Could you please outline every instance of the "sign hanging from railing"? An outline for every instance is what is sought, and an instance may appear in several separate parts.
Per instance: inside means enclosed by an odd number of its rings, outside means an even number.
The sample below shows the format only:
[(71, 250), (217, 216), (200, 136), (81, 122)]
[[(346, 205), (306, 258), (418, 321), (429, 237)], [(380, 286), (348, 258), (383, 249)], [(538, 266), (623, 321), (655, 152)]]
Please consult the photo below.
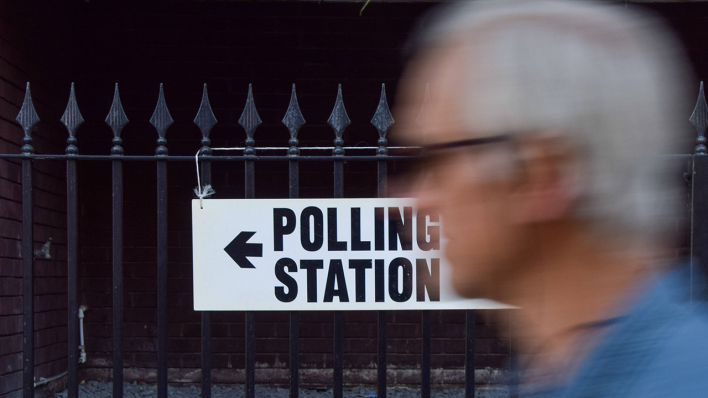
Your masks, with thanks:
[(215, 200), (203, 200), (203, 208), (197, 199), (192, 202), (193, 236), (194, 308), (198, 311), (231, 310), (354, 310), (485, 309), (508, 308), (502, 304), (486, 299), (468, 299), (458, 296), (451, 287), (449, 266), (441, 254), (441, 224), (438, 215), (418, 212), (412, 199), (249, 199)]

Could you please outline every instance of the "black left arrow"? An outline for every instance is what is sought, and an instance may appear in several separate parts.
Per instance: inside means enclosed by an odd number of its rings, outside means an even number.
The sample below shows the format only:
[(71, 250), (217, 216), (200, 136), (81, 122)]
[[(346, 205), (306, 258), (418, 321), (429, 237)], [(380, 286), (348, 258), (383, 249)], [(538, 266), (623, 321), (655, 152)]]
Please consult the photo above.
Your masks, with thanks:
[(256, 232), (241, 231), (235, 239), (224, 248), (225, 252), (242, 268), (256, 268), (246, 257), (262, 257), (262, 244), (258, 243), (246, 243)]

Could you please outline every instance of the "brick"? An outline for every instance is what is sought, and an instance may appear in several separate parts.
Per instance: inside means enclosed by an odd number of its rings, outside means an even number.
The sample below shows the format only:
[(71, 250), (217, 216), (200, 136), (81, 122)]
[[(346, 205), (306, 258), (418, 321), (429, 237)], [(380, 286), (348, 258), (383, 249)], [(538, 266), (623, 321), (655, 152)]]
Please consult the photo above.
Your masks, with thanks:
[(284, 338), (289, 338), (289, 325), (285, 323), (262, 323), (260, 324), (256, 323), (255, 333), (257, 338), (275, 338), (279, 337)]
[(12, 259), (4, 258), (0, 263), (0, 273), (5, 277), (9, 277), (22, 278), (22, 266), (21, 262), (17, 259)]
[(4, 277), (0, 277), (0, 296), (18, 296), (22, 295), (22, 288), (21, 279), (19, 278)]
[[(22, 223), (14, 220), (4, 219), (0, 219), (0, 238), (8, 238), (17, 240), (21, 239), (22, 229)], [(2, 192), (2, 184), (0, 181), (0, 192)]]
[(421, 322), (421, 318), (422, 316), (420, 311), (394, 311), (393, 323), (399, 323), (420, 324)]
[(67, 294), (46, 294), (48, 295), (35, 296), (35, 312), (43, 312), (57, 310), (62, 310), (66, 311), (67, 307)]
[(307, 323), (300, 323), (300, 328), (299, 332), (300, 334), (300, 338), (308, 338), (327, 337), (333, 335), (325, 333), (325, 326), (321, 324)]
[(175, 353), (170, 353), (168, 356), (168, 366), (171, 368), (201, 368), (201, 354)]
[(5, 355), (9, 354), (22, 352), (22, 334), (15, 334), (15, 335), (0, 337), (0, 355)]
[(378, 358), (376, 354), (356, 354), (348, 353), (343, 356), (343, 366), (346, 368), (375, 368), (377, 365)]
[(376, 339), (378, 335), (377, 325), (374, 323), (365, 324), (367, 323), (363, 323), (359, 324), (351, 324), (346, 326), (343, 330), (343, 336), (345, 339), (350, 338), (360, 338), (364, 337), (370, 339)]
[(42, 347), (54, 344), (58, 342), (64, 343), (67, 341), (66, 328), (64, 327), (59, 327), (55, 328), (52, 328), (39, 331), (35, 334), (35, 338), (34, 342), (35, 348)]
[[(412, 325), (408, 324), (387, 324), (387, 338), (421, 338), (421, 325), (417, 324)], [(431, 324), (431, 334), (433, 329)]]
[(317, 339), (303, 338), (301, 336), (300, 343), (301, 353), (319, 353), (330, 352), (332, 351), (333, 343), (333, 339), (325, 339), (315, 338)]
[(191, 353), (200, 352), (201, 348), (201, 339), (191, 338), (182, 338), (176, 339), (168, 339), (168, 347), (169, 351), (176, 352)]
[(133, 337), (131, 338), (125, 338), (123, 342), (123, 348), (124, 352), (152, 352), (156, 351), (157, 347), (157, 338), (147, 338)]
[(9, 335), (22, 332), (23, 324), (21, 315), (14, 315), (10, 316), (4, 316), (0, 317), (0, 336)]
[(376, 352), (378, 347), (378, 343), (376, 340), (363, 338), (348, 338), (343, 340), (343, 351), (346, 353), (371, 353)]
[(465, 360), (464, 355), (440, 354), (436, 355), (431, 355), (431, 365), (436, 367), (449, 369), (450, 368), (460, 368), (464, 367)]
[(10, 354), (6, 355), (0, 356), (0, 375), (3, 375), (17, 371), (22, 371), (22, 356), (18, 354)]
[(46, 278), (34, 277), (34, 291), (35, 295), (46, 295), (57, 296), (62, 294), (66, 292), (66, 283), (64, 280), (57, 278)]
[(85, 335), (85, 343), (87, 351), (91, 353), (90, 357), (96, 352), (112, 352), (112, 339), (103, 337), (99, 338), (93, 337), (89, 335)]
[(22, 297), (0, 297), (0, 316), (7, 315), (14, 315), (22, 313)]
[(36, 366), (36, 373), (37, 377), (50, 377), (60, 373), (66, 370), (67, 366), (66, 359), (62, 358), (63, 359), (56, 360), (46, 363), (40, 364)]
[(212, 347), (212, 352), (227, 353), (241, 353), (245, 352), (244, 340), (240, 339), (234, 339), (228, 338), (226, 339), (212, 339), (211, 345)]
[(3, 381), (0, 385), (0, 394), (5, 394), (12, 391), (17, 390), (22, 388), (22, 370), (17, 372), (11, 373), (3, 375)]
[(34, 355), (35, 353), (35, 364), (37, 365), (46, 363), (57, 360), (66, 356), (67, 349), (67, 345), (65, 344), (55, 344), (48, 346), (35, 348)]
[[(150, 353), (142, 352), (133, 352), (131, 353), (124, 353), (124, 366), (127, 367), (153, 368), (157, 367), (157, 352)], [(110, 356), (105, 360), (110, 364)]]
[(0, 199), (0, 218), (4, 218), (16, 220), (22, 220), (22, 208), (20, 203), (6, 199)]
[(508, 354), (510, 346), (508, 340), (492, 339), (483, 339), (475, 341), (475, 353), (500, 354)]
[(269, 353), (279, 353), (288, 352), (289, 348), (289, 343), (288, 339), (262, 339), (256, 341), (256, 352)]
[(66, 310), (53, 310), (39, 313), (35, 312), (34, 317), (34, 324), (35, 330), (40, 330), (53, 327), (60, 325), (65, 325), (67, 317)]
[(299, 356), (300, 360), (300, 364), (301, 368), (305, 369), (310, 368), (316, 368), (331, 367), (331, 355), (319, 353), (303, 353), (301, 352)]

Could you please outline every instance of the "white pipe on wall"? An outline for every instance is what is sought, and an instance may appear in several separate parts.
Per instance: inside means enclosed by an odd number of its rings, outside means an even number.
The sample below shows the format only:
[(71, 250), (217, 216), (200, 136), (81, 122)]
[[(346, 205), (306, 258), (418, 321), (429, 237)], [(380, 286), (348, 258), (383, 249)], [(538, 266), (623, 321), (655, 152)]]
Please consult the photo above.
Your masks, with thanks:
[[(84, 322), (84, 313), (88, 310), (88, 306), (84, 305), (80, 305), (78, 313), (80, 332), (80, 344), (78, 348), (80, 349), (80, 356), (78, 360), (79, 363), (86, 363), (87, 355), (85, 350), (83, 320)], [(34, 382), (34, 387), (46, 384), (50, 382), (60, 378), (68, 374), (68, 371), (64, 371), (60, 373), (51, 377), (47, 378), (42, 377), (38, 381)]]
[(84, 313), (88, 310), (88, 306), (84, 305), (80, 305), (78, 313), (80, 330), (80, 343), (79, 347), (80, 351), (80, 356), (78, 362), (81, 363), (85, 363), (87, 359), (87, 355), (85, 350), (84, 337)]

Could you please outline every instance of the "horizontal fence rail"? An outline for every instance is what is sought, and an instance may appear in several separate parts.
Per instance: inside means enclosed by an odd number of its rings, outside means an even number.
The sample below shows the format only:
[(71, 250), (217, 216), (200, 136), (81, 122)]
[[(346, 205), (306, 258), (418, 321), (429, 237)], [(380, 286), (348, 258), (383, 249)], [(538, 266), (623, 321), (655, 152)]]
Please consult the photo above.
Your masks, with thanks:
[[(72, 82), (68, 105), (61, 119), (69, 133), (65, 154), (35, 154), (32, 145), (32, 130), (40, 120), (35, 110), (28, 82), (23, 103), (17, 119), (24, 132), (23, 145), (19, 154), (0, 154), (0, 159), (21, 160), (22, 183), (23, 349), (23, 397), (33, 398), (34, 381), (33, 306), (33, 247), (32, 180), (33, 160), (66, 160), (67, 208), (68, 368), (68, 398), (78, 398), (78, 309), (77, 242), (78, 230), (77, 161), (109, 160), (112, 165), (112, 279), (113, 398), (122, 398), (123, 362), (122, 350), (123, 340), (123, 161), (155, 161), (157, 173), (157, 313), (158, 323), (157, 366), (158, 398), (167, 398), (167, 277), (168, 269), (167, 246), (167, 181), (168, 161), (197, 162), (199, 183), (195, 193), (199, 198), (210, 196), (212, 162), (235, 161), (244, 162), (245, 198), (255, 198), (255, 163), (263, 161), (288, 161), (288, 198), (299, 198), (299, 161), (327, 161), (333, 164), (333, 198), (344, 197), (343, 161), (377, 161), (377, 197), (385, 197), (387, 193), (387, 164), (392, 161), (416, 159), (420, 154), (421, 147), (389, 147), (386, 136), (394, 121), (389, 109), (384, 84), (378, 105), (371, 121), (378, 131), (377, 147), (346, 147), (342, 136), (351, 122), (347, 114), (340, 84), (331, 115), (327, 121), (334, 133), (333, 145), (325, 147), (299, 147), (298, 133), (306, 122), (298, 103), (294, 84), (289, 104), (282, 121), (290, 136), (286, 147), (256, 147), (255, 132), (261, 123), (250, 84), (244, 110), (238, 122), (246, 133), (245, 146), (232, 148), (212, 148), (209, 136), (212, 129), (218, 122), (212, 110), (205, 83), (200, 106), (193, 121), (202, 134), (201, 147), (195, 156), (169, 156), (166, 135), (173, 120), (168, 109), (162, 85), (159, 90), (157, 104), (150, 120), (158, 135), (155, 156), (124, 155), (121, 131), (129, 121), (122, 104), (117, 83), (114, 90), (113, 101), (105, 121), (111, 128), (113, 136), (110, 155), (80, 155), (76, 135), (77, 128), (83, 123)], [(708, 203), (708, 183), (704, 183), (708, 169), (704, 133), (708, 123), (708, 108), (701, 83), (698, 102), (691, 119), (698, 132), (698, 145), (693, 156), (686, 177), (691, 184), (691, 255), (705, 260), (708, 253), (705, 236), (708, 217), (704, 203)], [(251, 311), (245, 311), (245, 397), (253, 398), (255, 393), (255, 314)], [(201, 312), (201, 389), (203, 398), (211, 398), (211, 312)], [(299, 385), (299, 312), (292, 311), (289, 320), (289, 376), (290, 398), (297, 398)], [(333, 311), (334, 340), (333, 397), (341, 398), (343, 391), (343, 337), (344, 319), (342, 311)], [(474, 369), (475, 314), (467, 310), (465, 318), (465, 397), (474, 398)], [(430, 312), (422, 310), (421, 327), (421, 398), (430, 398)], [(377, 396), (386, 397), (387, 336), (386, 311), (379, 311), (377, 317), (378, 355)], [(215, 156), (214, 152), (220, 149), (239, 151), (239, 155)]]

